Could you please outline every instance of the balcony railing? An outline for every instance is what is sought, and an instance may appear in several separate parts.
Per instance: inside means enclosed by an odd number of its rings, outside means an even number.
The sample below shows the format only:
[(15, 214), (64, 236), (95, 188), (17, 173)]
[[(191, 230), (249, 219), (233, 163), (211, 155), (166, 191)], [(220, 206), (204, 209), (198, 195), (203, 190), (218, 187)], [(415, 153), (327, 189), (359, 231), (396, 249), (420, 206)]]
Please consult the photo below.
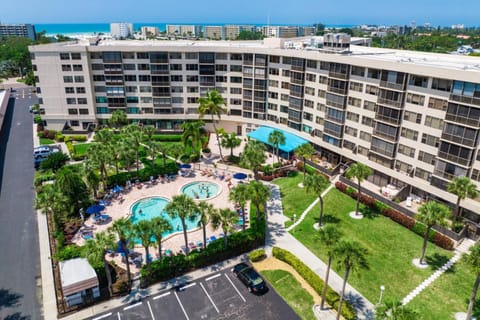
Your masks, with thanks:
[(452, 174), (442, 171), (435, 169), (433, 173), (435, 175), (442, 178), (449, 180), (451, 180), (457, 176), (453, 174)]
[(471, 162), (471, 160), (469, 159), (462, 158), (458, 156), (453, 155), (445, 152), (439, 151), (438, 156), (440, 158), (451, 161), (458, 164), (465, 166), (470, 166)]
[(464, 103), (476, 105), (480, 106), (480, 98), (476, 97), (468, 97), (459, 95), (451, 94), (450, 97), (451, 100)]
[(387, 89), (392, 89), (400, 91), (402, 91), (405, 89), (405, 85), (402, 83), (398, 83), (390, 82), (382, 80), (380, 82), (380, 87), (389, 88)]
[(340, 79), (347, 79), (349, 78), (349, 74), (347, 73), (342, 73), (331, 71), (329, 71), (329, 76), (332, 77)]
[(446, 120), (467, 125), (476, 127), (480, 126), (480, 119), (474, 119), (454, 114), (448, 113), (444, 116)]
[(392, 124), (396, 125), (400, 125), (401, 121), (401, 119), (397, 118), (388, 117), (381, 114), (376, 113), (375, 115), (375, 119), (378, 120)]
[(396, 136), (393, 136), (382, 132), (376, 129), (373, 130), (373, 135), (377, 136), (390, 141), (392, 142), (396, 142), (397, 138)]
[(339, 88), (332, 86), (328, 86), (327, 89), (328, 91), (339, 94), (343, 95), (347, 95), (347, 88)]
[(377, 100), (378, 105), (379, 104), (383, 104), (388, 106), (392, 106), (398, 108), (402, 108), (402, 101), (392, 100), (384, 98), (383, 98), (379, 96)]
[(470, 147), (474, 147), (475, 145), (475, 140), (466, 138), (460, 136), (447, 133), (442, 133), (441, 139), (444, 140), (450, 141), (456, 143), (466, 146)]
[(383, 148), (378, 147), (373, 145), (371, 145), (370, 150), (383, 156), (389, 157), (389, 158), (393, 159), (395, 155), (395, 152), (389, 152)]

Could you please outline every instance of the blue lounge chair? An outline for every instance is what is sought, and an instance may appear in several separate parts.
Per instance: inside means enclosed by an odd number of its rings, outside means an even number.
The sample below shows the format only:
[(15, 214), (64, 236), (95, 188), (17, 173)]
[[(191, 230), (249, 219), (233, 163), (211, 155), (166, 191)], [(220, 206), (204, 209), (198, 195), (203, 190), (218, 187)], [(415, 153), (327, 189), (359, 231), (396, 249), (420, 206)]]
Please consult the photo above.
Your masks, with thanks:
[(217, 240), (216, 236), (214, 235), (213, 234), (210, 238), (210, 242), (214, 242), (213, 241)]

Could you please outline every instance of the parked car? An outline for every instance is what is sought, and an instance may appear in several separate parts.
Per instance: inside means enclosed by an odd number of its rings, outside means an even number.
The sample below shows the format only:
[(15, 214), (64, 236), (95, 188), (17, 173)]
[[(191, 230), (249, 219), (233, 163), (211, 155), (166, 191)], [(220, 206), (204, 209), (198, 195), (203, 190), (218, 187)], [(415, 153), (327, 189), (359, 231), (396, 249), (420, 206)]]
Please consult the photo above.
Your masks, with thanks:
[(40, 146), (35, 148), (34, 149), (33, 155), (35, 159), (36, 159), (40, 157), (42, 158), (46, 158), (52, 153), (52, 149), (48, 146)]
[(235, 266), (232, 270), (233, 273), (237, 275), (238, 279), (246, 286), (249, 292), (257, 294), (265, 293), (268, 289), (264, 280), (252, 267), (245, 263), (240, 263)]

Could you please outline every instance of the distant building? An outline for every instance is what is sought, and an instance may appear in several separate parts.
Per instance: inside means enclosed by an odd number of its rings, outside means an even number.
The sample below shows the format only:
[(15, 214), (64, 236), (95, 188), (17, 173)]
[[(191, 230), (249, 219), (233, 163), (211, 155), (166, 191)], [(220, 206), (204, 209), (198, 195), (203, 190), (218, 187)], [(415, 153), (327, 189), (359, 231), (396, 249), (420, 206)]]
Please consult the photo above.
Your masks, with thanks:
[(204, 29), (204, 37), (206, 38), (218, 40), (223, 38), (223, 27), (221, 26), (205, 26)]
[(316, 33), (316, 28), (312, 26), (313, 27), (300, 27), (298, 32), (298, 36), (308, 36), (315, 35)]
[(143, 26), (142, 28), (141, 26), (141, 32), (142, 36), (146, 38), (151, 37), (155, 37), (159, 35), (159, 31), (158, 27), (147, 26)]
[(279, 28), (278, 37), (283, 38), (294, 38), (298, 36), (299, 32), (299, 28), (295, 26), (280, 26)]
[(451, 29), (457, 30), (461, 30), (465, 29), (465, 25), (463, 24), (453, 24), (451, 27)]
[(350, 35), (343, 33), (329, 33), (324, 35), (323, 42), (323, 48), (328, 50), (339, 51), (349, 50), (350, 46), (350, 42), (351, 38)]
[(475, 51), (473, 49), (470, 45), (462, 45), (457, 48), (457, 52), (458, 54), (462, 54), (467, 55)]
[(239, 25), (228, 25), (224, 26), (224, 38), (232, 40), (237, 39), (240, 33), (241, 29)]
[(133, 35), (133, 27), (132, 23), (121, 22), (119, 23), (111, 23), (110, 26), (110, 32), (113, 38), (127, 38)]
[(187, 36), (196, 37), (200, 36), (201, 31), (201, 27), (198, 25), (167, 25), (166, 27), (166, 31), (168, 35), (172, 35)]
[(26, 37), (35, 40), (36, 36), (35, 27), (31, 24), (0, 24), (0, 37), (7, 36), (11, 36)]

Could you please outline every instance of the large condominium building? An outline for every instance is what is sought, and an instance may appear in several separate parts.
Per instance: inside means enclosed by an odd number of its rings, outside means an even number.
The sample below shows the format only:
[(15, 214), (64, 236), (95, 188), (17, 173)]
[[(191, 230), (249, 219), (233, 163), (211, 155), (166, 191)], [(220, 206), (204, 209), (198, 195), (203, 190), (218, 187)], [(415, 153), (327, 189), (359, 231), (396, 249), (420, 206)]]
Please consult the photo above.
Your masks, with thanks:
[(159, 35), (159, 29), (158, 27), (150, 26), (145, 26), (141, 27), (141, 33), (142, 37), (146, 38), (155, 37)]
[(229, 40), (233, 40), (237, 39), (240, 33), (240, 32), (245, 31), (254, 32), (256, 31), (256, 27), (247, 25), (246, 26), (238, 25), (227, 25), (223, 27), (224, 29), (223, 31), (224, 39)]
[[(100, 41), (96, 46), (81, 42), (57, 43), (30, 47), (46, 128), (84, 130), (93, 124), (106, 122), (113, 110), (124, 110), (131, 120), (155, 126), (159, 129), (172, 129), (185, 120), (197, 119), (198, 98), (215, 87), (224, 97), (228, 111), (219, 125), (229, 131), (244, 134), (264, 125), (281, 129), (307, 139), (332, 164), (360, 161), (375, 170), (369, 180), (380, 187), (390, 184), (425, 199), (439, 198), (454, 204), (457, 198), (446, 191), (446, 184), (456, 176), (467, 176), (480, 183), (480, 71), (479, 58), (353, 46), (338, 53), (328, 48), (285, 49), (282, 39), (269, 38), (262, 41), (231, 42), (211, 41)], [(475, 200), (467, 199), (461, 202), (467, 214), (480, 213), (480, 203)]]
[(0, 37), (7, 36), (11, 36), (26, 37), (32, 39), (30, 40), (35, 40), (36, 35), (34, 26), (30, 24), (0, 24)]
[(111, 23), (110, 26), (110, 32), (113, 38), (127, 38), (133, 35), (133, 27), (132, 23), (129, 23), (121, 22), (119, 23)]
[(201, 33), (201, 26), (199, 25), (168, 25), (167, 24), (166, 29), (167, 34), (172, 35), (190, 36), (195, 37), (199, 37)]
[(302, 35), (304, 34), (299, 34), (299, 27), (293, 26), (263, 26), (262, 29), (262, 34), (267, 37), (289, 38), (294, 38)]
[(223, 26), (205, 26), (204, 29), (203, 35), (204, 37), (209, 39), (218, 40), (223, 38)]

